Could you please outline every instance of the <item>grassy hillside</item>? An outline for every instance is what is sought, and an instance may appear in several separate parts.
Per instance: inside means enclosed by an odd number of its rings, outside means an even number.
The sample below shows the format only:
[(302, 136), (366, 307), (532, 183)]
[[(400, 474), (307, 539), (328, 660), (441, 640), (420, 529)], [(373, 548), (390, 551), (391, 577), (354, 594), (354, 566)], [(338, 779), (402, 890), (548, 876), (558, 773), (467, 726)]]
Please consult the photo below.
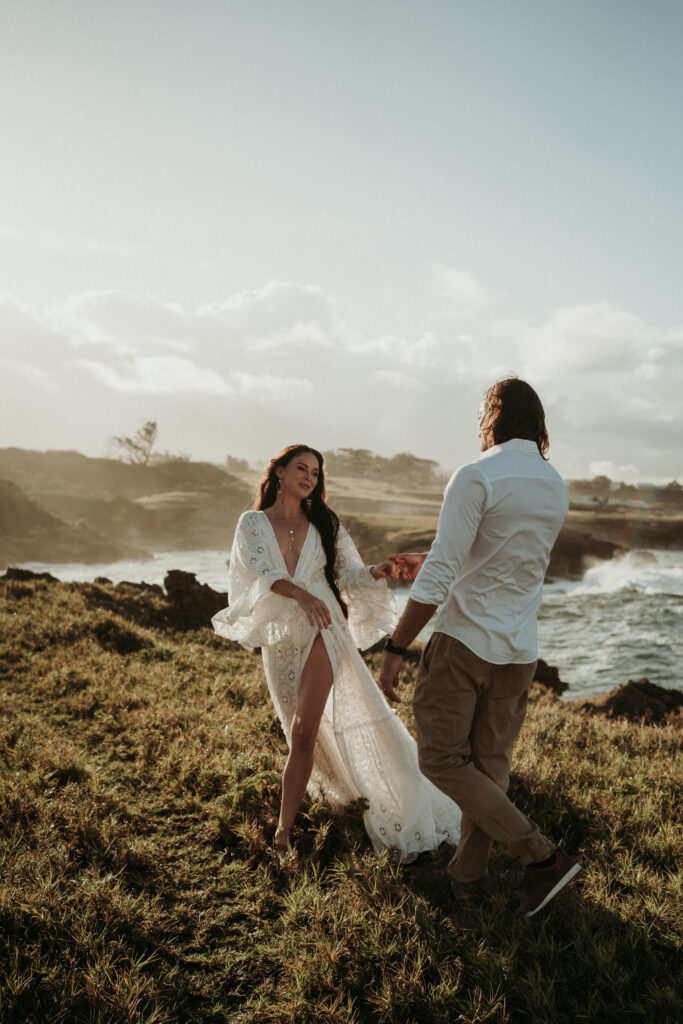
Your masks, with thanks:
[(45, 499), (53, 495), (108, 499), (120, 496), (132, 500), (149, 494), (184, 489), (204, 489), (219, 486), (234, 478), (215, 465), (182, 459), (172, 459), (153, 465), (132, 465), (119, 460), (90, 458), (75, 451), (39, 451), (15, 448), (0, 449), (0, 477), (12, 480), (31, 497)]
[[(334, 816), (321, 804), (307, 804), (296, 836), (299, 859), (281, 871), (268, 852), (277, 814), (284, 742), (266, 693), (258, 659), (214, 638), (208, 629), (181, 634), (166, 628), (163, 594), (137, 589), (136, 605), (119, 589), (88, 585), (0, 581), (0, 1019), (4, 1022), (202, 1024), (286, 1022), (416, 1022), (674, 1022), (682, 1013), (679, 966), (681, 878), (676, 869), (680, 735), (672, 725), (649, 727), (592, 718), (548, 696), (533, 704), (514, 765), (512, 793), (552, 837), (582, 858), (581, 880), (532, 921), (516, 917), (520, 870), (501, 853), (495, 855), (488, 891), (456, 901), (444, 883), (445, 849), (402, 868), (372, 854), (356, 807)], [(400, 711), (410, 725), (409, 704)]]
[(111, 532), (94, 530), (92, 522), (80, 519), (73, 523), (68, 523), (48, 512), (34, 501), (30, 499), (11, 481), (0, 479), (0, 568), (26, 561), (65, 561), (104, 562), (130, 558), (144, 557), (145, 552), (137, 548), (131, 538), (131, 543), (117, 543), (113, 541)]

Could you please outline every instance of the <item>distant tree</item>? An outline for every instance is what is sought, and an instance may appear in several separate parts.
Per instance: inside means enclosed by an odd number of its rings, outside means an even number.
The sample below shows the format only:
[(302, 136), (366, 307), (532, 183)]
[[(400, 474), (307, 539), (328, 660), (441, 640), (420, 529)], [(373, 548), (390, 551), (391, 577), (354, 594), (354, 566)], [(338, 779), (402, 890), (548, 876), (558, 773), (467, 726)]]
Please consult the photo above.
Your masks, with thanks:
[(388, 461), (367, 449), (341, 448), (323, 453), (327, 472), (334, 475), (358, 477), (378, 477), (381, 473), (381, 466)]
[(111, 438), (112, 445), (120, 450), (122, 458), (132, 464), (148, 465), (152, 454), (152, 450), (157, 436), (157, 421), (148, 421), (130, 437), (120, 436), (115, 436)]
[(589, 481), (584, 479), (571, 479), (566, 481), (569, 493), (573, 496), (583, 496), (590, 495), (591, 491), (591, 485)]
[(247, 460), (230, 455), (227, 455), (225, 459), (225, 466), (229, 473), (247, 472), (249, 469), (249, 465)]
[(590, 481), (591, 492), (595, 501), (600, 504), (606, 504), (612, 485), (610, 478), (605, 475), (598, 475)]
[(434, 460), (421, 458), (410, 453), (399, 453), (389, 458), (377, 454), (367, 449), (340, 448), (323, 452), (327, 472), (333, 476), (360, 477), (368, 479), (389, 479), (410, 487), (434, 487), (444, 482), (444, 475), (440, 472), (438, 463)]
[(662, 499), (665, 504), (679, 506), (683, 505), (683, 487), (676, 478), (662, 488)]
[(387, 461), (386, 468), (387, 475), (407, 485), (416, 487), (433, 486), (439, 482), (438, 463), (434, 460), (420, 458), (410, 453), (398, 453)]

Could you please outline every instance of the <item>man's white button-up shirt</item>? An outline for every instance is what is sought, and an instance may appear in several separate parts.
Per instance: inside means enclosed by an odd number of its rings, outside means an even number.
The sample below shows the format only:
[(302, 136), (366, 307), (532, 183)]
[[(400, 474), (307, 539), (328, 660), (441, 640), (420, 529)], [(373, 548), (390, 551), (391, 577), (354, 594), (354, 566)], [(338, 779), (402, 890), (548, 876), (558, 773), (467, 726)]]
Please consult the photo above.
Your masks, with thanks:
[(568, 492), (560, 475), (540, 454), (535, 441), (513, 439), (486, 450), (479, 459), (458, 469), (447, 485), (434, 542), (409, 594), (415, 602), (439, 605), (433, 629), (458, 639), (483, 659), (494, 664), (527, 664), (537, 659), (537, 614), (542, 596), (542, 588), (552, 547), (568, 511)]

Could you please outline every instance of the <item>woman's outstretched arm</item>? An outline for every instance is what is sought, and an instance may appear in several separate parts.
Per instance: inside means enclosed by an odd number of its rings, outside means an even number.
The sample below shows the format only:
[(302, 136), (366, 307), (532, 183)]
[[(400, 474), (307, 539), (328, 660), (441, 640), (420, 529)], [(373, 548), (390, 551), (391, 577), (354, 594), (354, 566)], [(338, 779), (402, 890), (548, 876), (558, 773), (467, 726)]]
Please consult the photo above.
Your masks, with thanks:
[(408, 552), (388, 556), (387, 561), (393, 564), (395, 571), (395, 578), (410, 580), (414, 580), (417, 576), (429, 552), (416, 553), (418, 552)]
[(377, 580), (388, 578), (400, 578), (395, 564), (390, 557), (376, 565), (369, 566), (369, 570), (374, 579)]

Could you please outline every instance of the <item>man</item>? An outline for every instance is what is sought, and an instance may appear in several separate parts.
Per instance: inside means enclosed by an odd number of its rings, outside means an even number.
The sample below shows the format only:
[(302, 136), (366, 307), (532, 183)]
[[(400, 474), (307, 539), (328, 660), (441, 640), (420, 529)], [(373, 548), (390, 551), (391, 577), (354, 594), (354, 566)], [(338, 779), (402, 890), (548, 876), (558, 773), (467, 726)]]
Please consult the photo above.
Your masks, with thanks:
[(488, 388), (478, 413), (483, 455), (456, 471), (446, 488), (435, 539), (428, 554), (395, 555), (400, 572), (415, 580), (404, 614), (387, 646), (379, 682), (387, 698), (397, 702), (396, 685), (406, 649), (438, 608), (433, 634), (421, 659), (414, 700), (420, 769), (434, 784), (459, 804), (462, 812), (461, 838), (448, 870), (455, 893), (484, 877), (493, 840), (500, 842), (525, 866), (525, 894), (520, 910), (530, 917), (548, 903), (579, 871), (579, 864), (552, 844), (507, 797), (512, 748), (525, 717), (528, 693), (537, 662), (536, 618), (550, 553), (568, 510), (568, 494), (561, 477), (544, 458), (549, 446), (543, 407), (536, 393), (527, 383), (512, 376)]

